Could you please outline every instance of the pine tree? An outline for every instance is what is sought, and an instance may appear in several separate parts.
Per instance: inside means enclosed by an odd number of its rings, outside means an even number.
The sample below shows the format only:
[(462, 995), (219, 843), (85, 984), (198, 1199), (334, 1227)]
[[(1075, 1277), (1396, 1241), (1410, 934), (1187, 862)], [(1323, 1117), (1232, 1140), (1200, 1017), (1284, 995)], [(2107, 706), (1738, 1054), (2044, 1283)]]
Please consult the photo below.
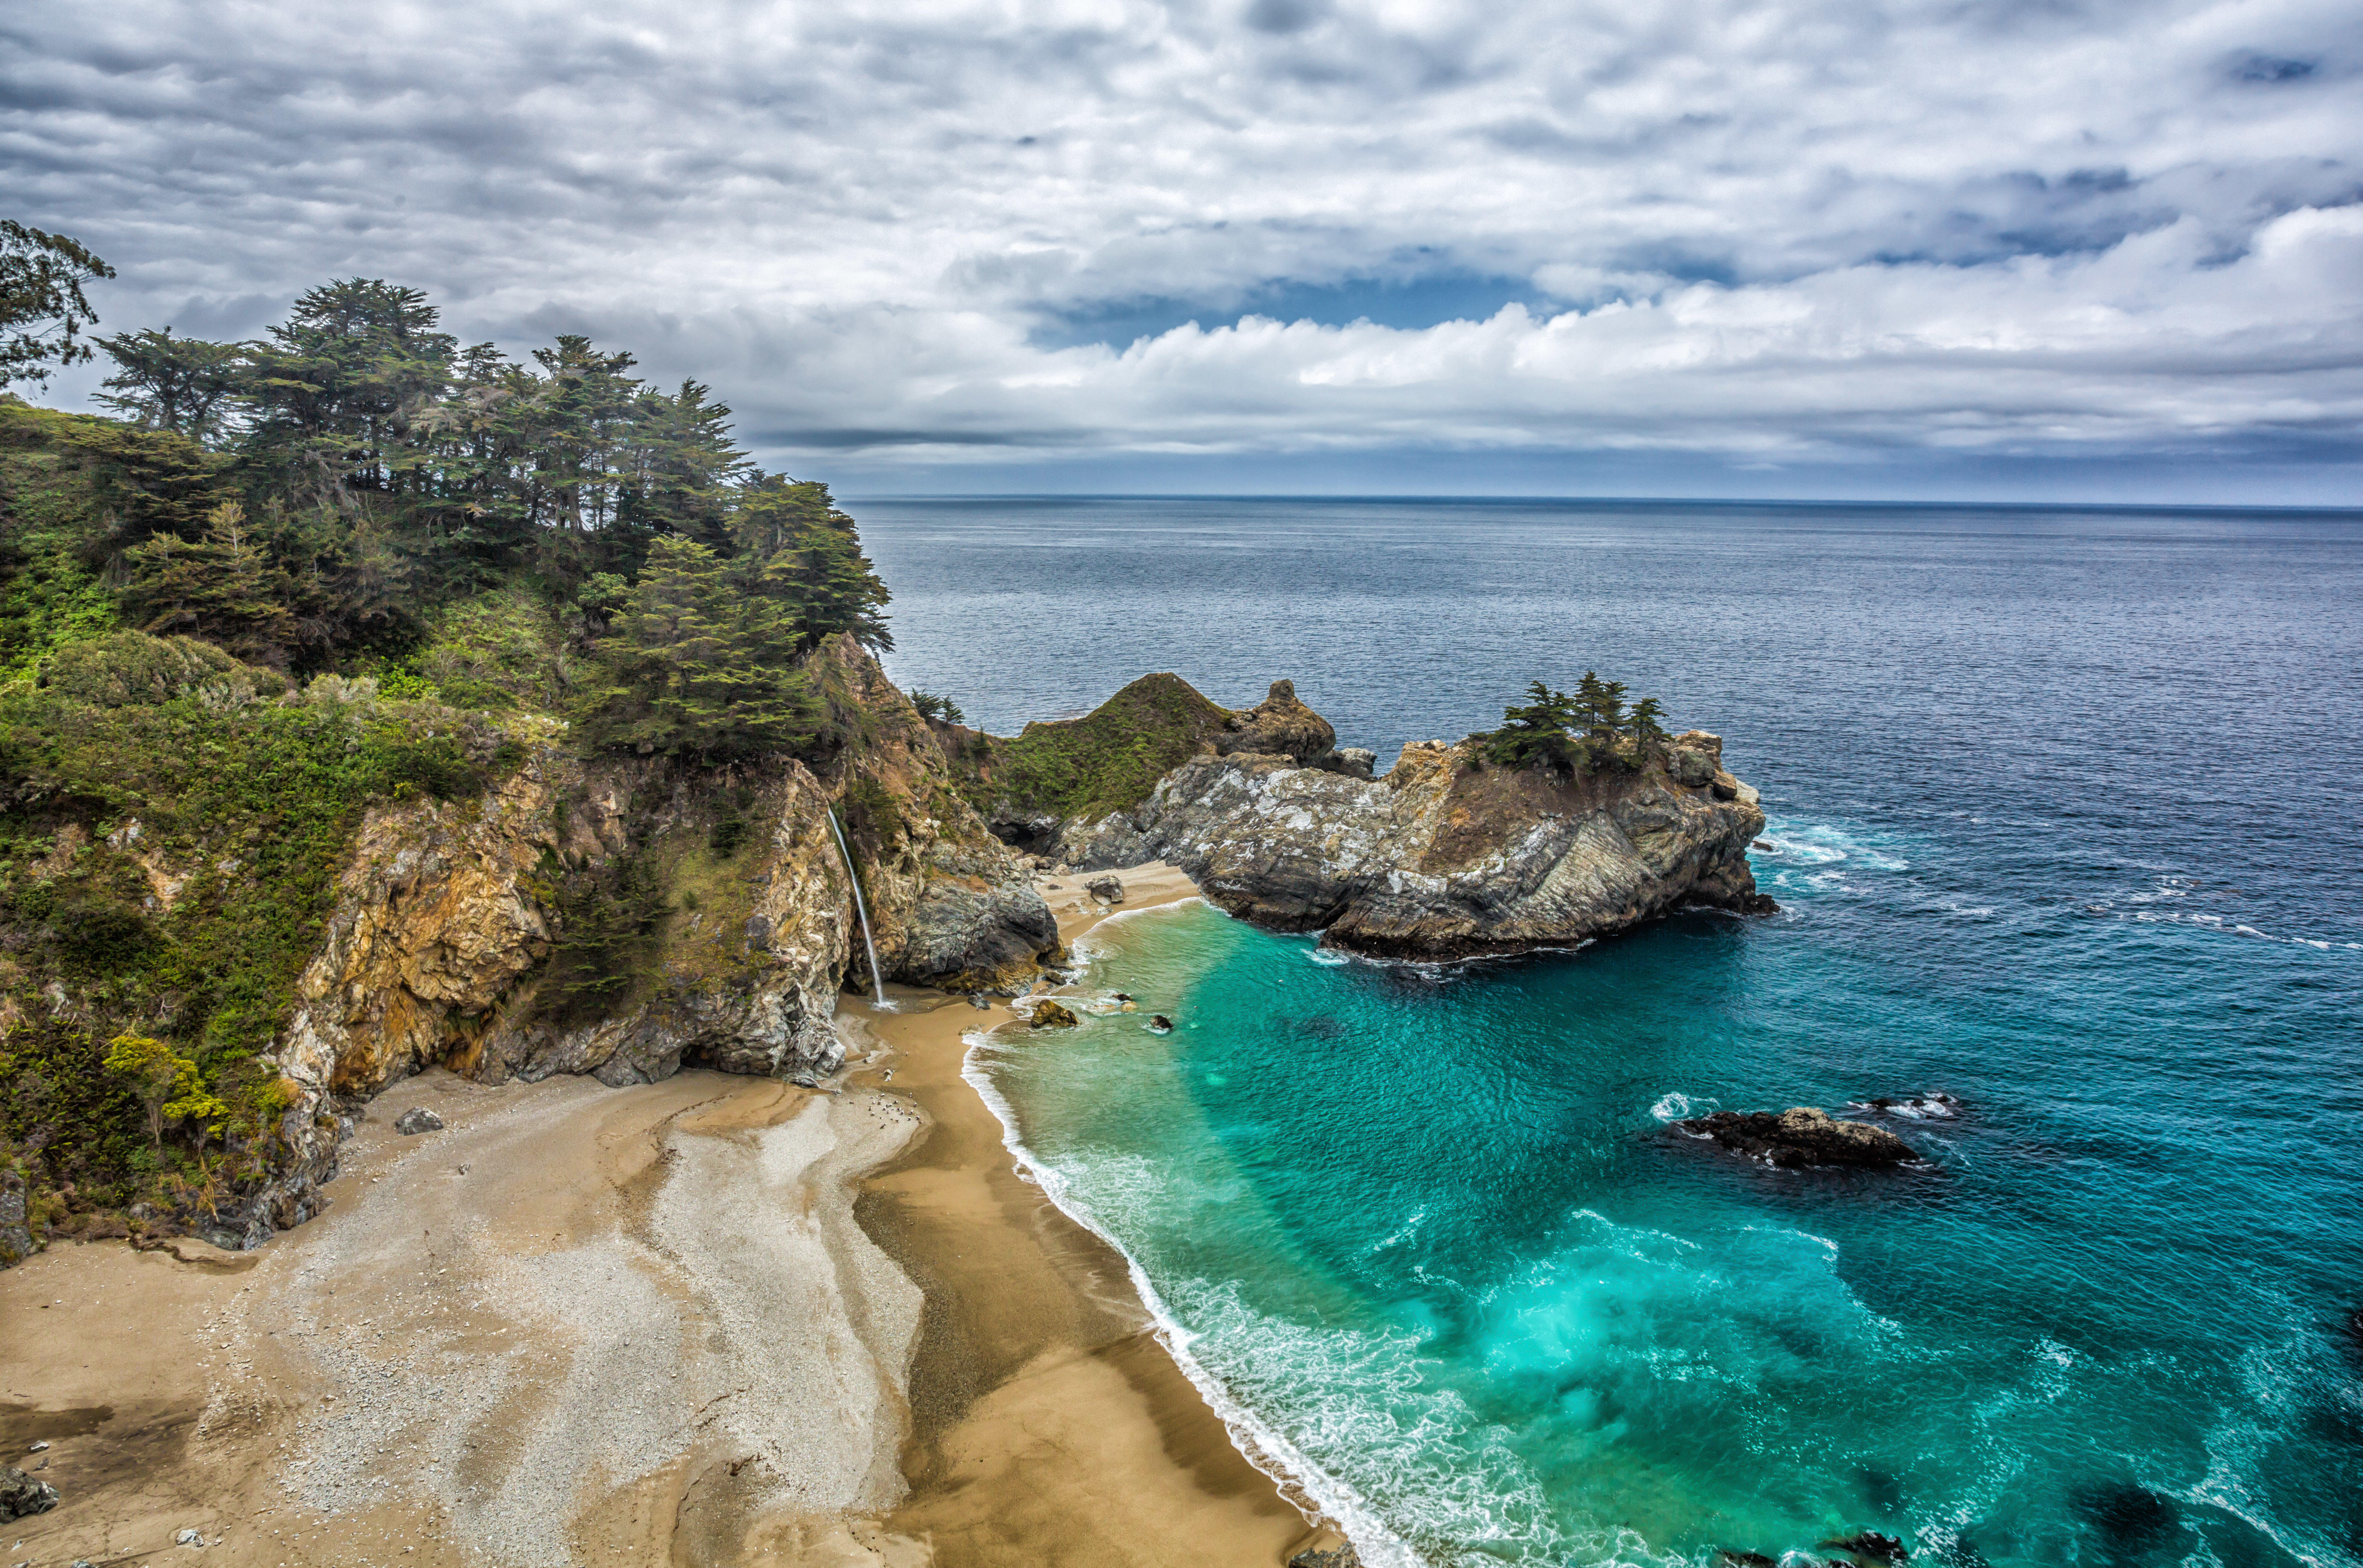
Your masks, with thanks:
[(233, 398), (242, 386), (246, 366), (244, 346), (174, 337), (170, 326), (159, 331), (150, 328), (96, 340), (98, 345), (116, 363), (119, 370), (102, 383), (109, 391), (94, 396), (94, 401), (128, 415), (146, 427), (171, 431), (196, 441), (209, 443), (222, 435)]
[(77, 241), (8, 220), (0, 220), (0, 389), (13, 381), (45, 386), (53, 366), (69, 366), (90, 359), (92, 348), (77, 339), (81, 330), (97, 319), (83, 293), (83, 282), (115, 278), (114, 269)]
[(586, 704), (582, 724), (594, 744), (712, 762), (790, 750), (809, 742), (816, 731), (815, 710), (795, 660), (800, 637), (795, 609), (749, 579), (744, 567), (692, 540), (665, 536), (652, 544), (647, 564), (609, 637), (601, 640), (602, 674)]
[(1583, 711), (1581, 701), (1537, 680), (1527, 688), (1527, 703), (1505, 707), (1503, 727), (1483, 735), (1485, 755), (1499, 765), (1515, 767), (1537, 760), (1566, 767), (1574, 757), (1572, 726), (1580, 723)]
[(126, 603), (145, 631), (154, 635), (188, 635), (216, 643), (245, 661), (283, 669), (305, 637), (294, 606), (304, 596), (297, 581), (268, 552), (238, 502), (225, 502), (209, 513), (205, 534), (196, 542), (161, 533), (126, 553), (131, 577)]
[(809, 651), (826, 636), (842, 631), (873, 651), (890, 651), (894, 645), (882, 611), (891, 596), (861, 549), (854, 520), (836, 508), (825, 485), (772, 476), (760, 478), (744, 491), (730, 528), (740, 555), (755, 567), (766, 593), (793, 607), (800, 651)]
[(1661, 724), (1663, 711), (1656, 697), (1644, 697), (1635, 703), (1625, 717), (1625, 727), (1634, 743), (1637, 754), (1645, 757), (1669, 738)]

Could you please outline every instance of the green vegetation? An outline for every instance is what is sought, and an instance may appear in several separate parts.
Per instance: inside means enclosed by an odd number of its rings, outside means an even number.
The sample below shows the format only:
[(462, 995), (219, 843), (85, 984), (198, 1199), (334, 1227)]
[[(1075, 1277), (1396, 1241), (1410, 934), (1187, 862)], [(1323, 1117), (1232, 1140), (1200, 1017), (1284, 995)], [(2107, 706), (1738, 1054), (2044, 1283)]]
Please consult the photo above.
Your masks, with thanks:
[(906, 695), (915, 710), (925, 720), (948, 724), (965, 724), (965, 715), (957, 703), (944, 697), (913, 688)]
[(83, 293), (83, 282), (115, 277), (113, 269), (76, 241), (9, 220), (0, 220), (0, 388), (14, 381), (45, 385), (52, 368), (89, 360), (92, 349), (78, 340), (79, 331), (97, 319)]
[(1525, 703), (1506, 706), (1502, 728), (1471, 735), (1482, 758), (1503, 767), (1541, 766), (1577, 775), (1607, 767), (1642, 767), (1668, 737), (1660, 723), (1663, 710), (1655, 698), (1644, 698), (1626, 708), (1625, 683), (1605, 681), (1588, 669), (1572, 697), (1537, 679), (1527, 688)]
[[(226, 345), (145, 328), (92, 340), (80, 282), (110, 274), (72, 241), (0, 223), (0, 385), (103, 351), (115, 368), (98, 402), (120, 418), (63, 414), (0, 395), (0, 1143), (24, 1168), (39, 1215), (151, 1207), (186, 1219), (268, 1172), (291, 1091), (261, 1059), (286, 1022), (366, 811), (423, 796), (468, 804), (571, 720), (577, 743), (709, 766), (788, 751), (814, 759), (875, 727), (828, 641), (889, 649), (886, 591), (825, 486), (763, 473), (733, 441), (729, 410), (693, 380), (662, 392), (632, 376), (633, 357), (569, 336), (516, 360), (490, 345), (460, 346), (418, 291), (359, 278), (312, 289), (259, 341)], [(752, 797), (740, 790), (704, 845), (545, 874), (559, 932), (538, 1005), (574, 1018), (608, 1009), (649, 979), (677, 912), (661, 890), (693, 872), (720, 919)], [(891, 807), (860, 817), (869, 832), (892, 832)]]
[(995, 802), (1008, 802), (1023, 812), (1090, 819), (1129, 809), (1146, 800), (1159, 778), (1223, 729), (1232, 715), (1172, 674), (1159, 672), (1136, 679), (1083, 719), (1028, 723), (1017, 738), (993, 741), (985, 756), (965, 759), (970, 796), (989, 817)]
[[(284, 681), (200, 643), (121, 632), (61, 652), (41, 682), (0, 690), (0, 1008), (14, 1017), (0, 1052), (0, 1138), (37, 1149), (38, 1179), (77, 1189), (80, 1206), (120, 1207), (139, 1196), (164, 1203), (175, 1182), (234, 1181), (264, 1167), (275, 1077), (254, 1063), (292, 1010), (294, 980), (315, 949), (362, 812), (373, 801), (471, 797), (519, 758), (520, 748), (496, 727), (437, 704), (380, 701), (368, 682), (322, 675), (300, 699), (272, 700)], [(116, 1035), (159, 1039), (192, 1069), (161, 1109), (193, 1147), (158, 1147), (152, 1093), (105, 1060)], [(205, 1143), (222, 1136), (244, 1142), (229, 1167), (205, 1161)]]

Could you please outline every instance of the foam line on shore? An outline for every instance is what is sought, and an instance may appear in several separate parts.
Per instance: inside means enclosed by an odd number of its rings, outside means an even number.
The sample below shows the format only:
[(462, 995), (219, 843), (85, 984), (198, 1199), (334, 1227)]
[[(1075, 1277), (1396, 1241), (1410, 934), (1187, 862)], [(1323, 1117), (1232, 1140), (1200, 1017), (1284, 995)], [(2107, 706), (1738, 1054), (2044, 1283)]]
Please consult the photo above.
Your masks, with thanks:
[[(1071, 1193), (1064, 1176), (1024, 1143), (1015, 1110), (977, 1058), (989, 1041), (988, 1031), (964, 1031), (961, 1075), (1002, 1126), (1002, 1143), (1017, 1163), (1019, 1174), (1037, 1186), (1061, 1213), (1106, 1244), (1125, 1261), (1133, 1287), (1152, 1320), (1157, 1339), (1224, 1424), (1236, 1447), (1249, 1463), (1284, 1488), (1310, 1498), (1347, 1536), (1368, 1568), (1427, 1568), (1424, 1559), (1381, 1520), (1354, 1486), (1328, 1474), (1235, 1398), (1189, 1351), (1196, 1335), (1179, 1320), (1135, 1256)], [(1125, 913), (1146, 913), (1160, 905)]]

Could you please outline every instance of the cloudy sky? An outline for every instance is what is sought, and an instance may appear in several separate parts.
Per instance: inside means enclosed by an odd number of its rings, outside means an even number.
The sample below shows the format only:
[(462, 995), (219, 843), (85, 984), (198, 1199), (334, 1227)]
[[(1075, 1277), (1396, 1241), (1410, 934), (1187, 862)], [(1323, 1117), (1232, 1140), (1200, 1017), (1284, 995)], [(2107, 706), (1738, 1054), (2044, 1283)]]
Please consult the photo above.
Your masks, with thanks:
[[(636, 351), (651, 375), (713, 382), (770, 464), (865, 493), (1048, 489), (2079, 497), (2363, 503), (2363, 10), (2351, 0), (17, 0), (0, 10), (0, 210), (91, 242), (122, 274), (97, 296), (105, 326), (250, 336), (328, 276), (381, 276), (428, 289), (455, 331), (520, 350), (564, 330)], [(48, 401), (79, 406), (87, 382), (61, 379)]]

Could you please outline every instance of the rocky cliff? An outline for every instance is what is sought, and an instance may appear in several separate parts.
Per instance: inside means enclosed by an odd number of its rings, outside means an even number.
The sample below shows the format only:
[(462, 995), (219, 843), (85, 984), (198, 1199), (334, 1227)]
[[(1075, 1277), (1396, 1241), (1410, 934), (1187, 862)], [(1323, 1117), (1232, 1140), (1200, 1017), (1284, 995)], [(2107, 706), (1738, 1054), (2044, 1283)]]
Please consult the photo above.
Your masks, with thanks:
[[(335, 1166), (336, 1111), (430, 1064), (493, 1082), (586, 1073), (612, 1085), (660, 1080), (687, 1065), (811, 1082), (841, 1066), (844, 1049), (830, 1021), (841, 985), (867, 986), (850, 878), (827, 817), (836, 809), (862, 876), (883, 979), (965, 989), (1016, 988), (1059, 949), (1054, 919), (1017, 858), (950, 787), (944, 756), (929, 727), (858, 646), (832, 638), (812, 663), (842, 748), (812, 767), (790, 758), (712, 772), (641, 760), (585, 762), (547, 745), (478, 801), (420, 802), (371, 812), (273, 1061), (296, 1093), (283, 1123), (290, 1155), (280, 1176), (205, 1231), (222, 1245), (251, 1245), (308, 1217)], [(579, 939), (620, 904), (594, 944)]]
[[(1321, 930), (1330, 945), (1374, 955), (1437, 959), (1570, 945), (1692, 904), (1757, 911), (1771, 906), (1756, 889), (1745, 852), (1765, 825), (1754, 791), (1723, 768), (1721, 738), (1700, 731), (1586, 772), (1489, 765), (1472, 742), (1412, 744), (1385, 778), (1370, 778), (1365, 753), (1334, 750), (1335, 732), (1280, 681), (1264, 704), (1204, 734), (1197, 747), (1132, 805), (1034, 827), (1048, 854), (1073, 867), (1096, 869), (1164, 858), (1189, 873), (1226, 911), (1278, 930)], [(1001, 814), (1024, 817), (1024, 801)]]
[[(202, 774), (138, 776), (137, 813), (107, 807), (90, 781), (58, 784), (28, 768), (18, 796), (31, 801), (42, 854), (19, 861), (0, 901), (0, 1082), (11, 1097), (7, 1137), (0, 1137), (0, 1265), (54, 1229), (105, 1167), (87, 1151), (125, 1106), (102, 1057), (117, 1032), (196, 1036), (204, 1016), (163, 983), (200, 969), (189, 954), (239, 932), (250, 904), (279, 930), (288, 961), (234, 971), (253, 997), (262, 1030), (250, 1065), (226, 1067), (242, 1094), (217, 1135), (231, 1143), (232, 1159), (205, 1187), (133, 1205), (142, 1222), (190, 1225), (222, 1245), (250, 1245), (310, 1216), (360, 1101), (430, 1064), (488, 1081), (591, 1074), (612, 1085), (654, 1080), (689, 1066), (810, 1080), (835, 1070), (844, 1048), (831, 1025), (842, 986), (868, 988), (851, 877), (829, 818), (833, 809), (863, 882), (882, 979), (1014, 991), (1058, 950), (1055, 922), (1018, 856), (952, 788), (950, 767), (937, 736), (857, 645), (833, 638), (806, 662), (815, 695), (825, 704), (821, 737), (800, 759), (695, 768), (659, 757), (584, 756), (546, 718), (483, 718), (425, 703), (381, 703), (370, 685), (327, 677), (281, 706), (245, 689), (210, 709), (205, 737), (294, 734), (312, 772), (230, 778), (229, 808)], [(104, 740), (186, 722), (182, 710), (148, 706), (223, 674), (210, 666), (182, 669), (175, 648), (153, 638), (125, 638), (104, 668), (163, 671), (156, 691), (134, 682), (61, 693)], [(338, 827), (330, 800), (307, 817), (282, 807), (348, 745), (393, 745), (430, 774), (436, 789), (394, 790)], [(52, 1173), (28, 1216), (28, 1193), (12, 1161), (24, 1148)], [(273, 834), (308, 834), (302, 863), (268, 858)], [(318, 896), (294, 890), (290, 864), (319, 866)]]

